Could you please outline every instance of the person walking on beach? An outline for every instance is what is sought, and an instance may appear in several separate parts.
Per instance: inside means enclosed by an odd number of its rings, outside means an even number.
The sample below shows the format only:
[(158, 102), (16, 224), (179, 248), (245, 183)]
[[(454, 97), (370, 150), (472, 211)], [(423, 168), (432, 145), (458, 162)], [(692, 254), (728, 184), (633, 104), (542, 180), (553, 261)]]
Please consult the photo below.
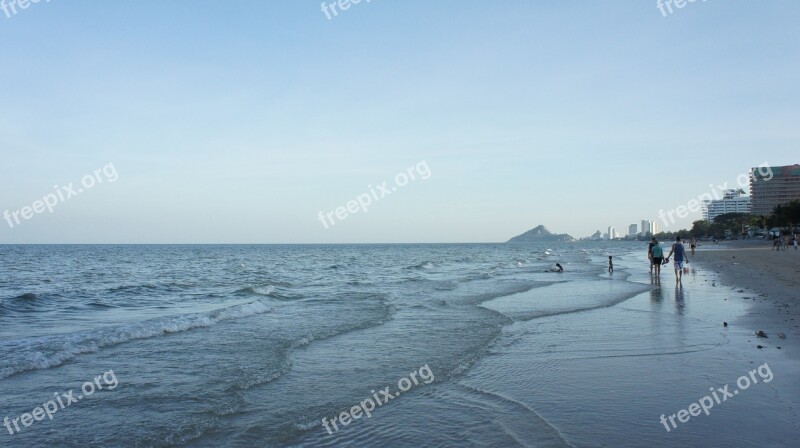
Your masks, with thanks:
[(690, 245), (691, 250), (691, 254), (694, 258), (696, 246), (696, 241), (693, 235), (691, 238)]
[(658, 243), (655, 237), (654, 236), (648, 246), (648, 248), (647, 255), (650, 267), (650, 272), (652, 275), (654, 266), (653, 264), (652, 253), (652, 248)]
[(607, 257), (609, 258), (608, 262), (609, 262), (608, 268), (608, 272), (612, 274), (614, 269), (613, 266), (612, 256)]
[(672, 246), (671, 250), (667, 258), (668, 261), (674, 254), (674, 266), (676, 278), (676, 284), (682, 284), (682, 275), (684, 266), (688, 263), (688, 259), (686, 255), (685, 249), (682, 244), (680, 236), (676, 236), (676, 242)]
[(660, 270), (663, 260), (663, 249), (661, 245), (656, 241), (655, 245), (651, 248), (652, 260), (652, 265), (655, 269), (656, 277), (660, 276)]

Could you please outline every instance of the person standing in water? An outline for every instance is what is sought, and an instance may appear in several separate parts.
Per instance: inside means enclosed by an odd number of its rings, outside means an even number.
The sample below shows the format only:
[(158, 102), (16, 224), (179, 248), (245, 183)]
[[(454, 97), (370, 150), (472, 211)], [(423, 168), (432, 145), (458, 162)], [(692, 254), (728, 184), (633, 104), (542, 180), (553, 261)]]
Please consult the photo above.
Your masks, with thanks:
[(650, 272), (652, 275), (654, 266), (653, 261), (652, 252), (652, 248), (658, 243), (655, 237), (654, 236), (648, 246), (648, 250), (647, 255), (650, 266)]
[(692, 236), (690, 242), (691, 254), (693, 258), (695, 254), (696, 245), (696, 241), (694, 237), (695, 236)]
[(660, 276), (660, 271), (663, 260), (663, 249), (660, 244), (656, 240), (655, 245), (651, 248), (652, 258), (652, 265), (655, 269), (656, 276)]
[(676, 237), (676, 242), (672, 246), (671, 250), (667, 258), (668, 261), (675, 254), (674, 262), (674, 266), (676, 278), (676, 284), (682, 285), (682, 275), (685, 264), (688, 264), (688, 258), (683, 245), (682, 245), (680, 236)]
[(613, 263), (612, 256), (609, 256), (608, 259), (609, 259), (608, 262), (609, 263), (608, 267), (608, 271), (609, 273), (613, 273), (614, 268), (613, 267)]

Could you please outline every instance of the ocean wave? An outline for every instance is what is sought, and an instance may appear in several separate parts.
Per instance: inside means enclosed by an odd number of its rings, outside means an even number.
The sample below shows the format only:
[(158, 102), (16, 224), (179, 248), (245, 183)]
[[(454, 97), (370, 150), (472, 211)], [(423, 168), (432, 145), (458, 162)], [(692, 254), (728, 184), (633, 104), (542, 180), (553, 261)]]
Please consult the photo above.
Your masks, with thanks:
[[(236, 395), (240, 391), (246, 390), (256, 386), (274, 381), (281, 377), (290, 371), (292, 365), (288, 353), (282, 354), (283, 362), (277, 370), (261, 373), (254, 375), (246, 375), (236, 380), (236, 381), (228, 390), (228, 392), (234, 392)], [(238, 409), (227, 408), (224, 412), (232, 413), (236, 412)]]
[(200, 314), (189, 314), (155, 319), (112, 327), (75, 333), (38, 337), (30, 339), (11, 341), (0, 344), (0, 380), (26, 371), (56, 367), (73, 358), (82, 354), (96, 352), (102, 348), (120, 344), (134, 340), (144, 339), (211, 326), (219, 322), (238, 319), (268, 312), (272, 309), (265, 303), (257, 301)]
[(306, 296), (301, 294), (291, 294), (283, 291), (284, 287), (279, 290), (277, 286), (268, 283), (267, 285), (253, 286), (241, 289), (235, 292), (235, 294), (244, 296), (251, 295), (266, 297), (283, 301), (293, 301), (306, 298)]
[[(519, 282), (510, 282), (491, 290), (477, 293), (471, 293), (458, 297), (456, 302), (462, 304), (478, 305), (482, 303), (502, 297), (526, 292), (536, 288), (543, 288), (560, 282), (525, 281)], [(456, 300), (450, 300), (455, 303)]]
[(7, 299), (0, 299), (0, 314), (7, 312), (11, 313), (30, 312), (35, 312), (47, 303), (42, 297), (33, 293), (26, 293), (15, 297)]
[(424, 261), (415, 265), (408, 266), (403, 269), (408, 270), (430, 270), (434, 268), (435, 266), (433, 262), (428, 261)]
[(155, 292), (182, 292), (194, 288), (197, 284), (190, 282), (179, 282), (153, 283), (148, 283), (129, 285), (120, 285), (106, 289), (109, 294), (143, 295), (152, 294)]
[(14, 301), (34, 301), (39, 299), (40, 297), (33, 293), (26, 293), (19, 296), (15, 297), (10, 300)]
[(555, 283), (544, 288), (533, 289), (515, 294), (498, 297), (490, 301), (480, 303), (484, 307), (502, 313), (515, 320), (529, 320), (544, 317), (582, 312), (614, 306), (652, 289), (649, 285), (620, 281), (594, 280), (581, 282), (577, 281)]
[(88, 303), (88, 306), (102, 309), (113, 308), (118, 308), (118, 306), (112, 304), (100, 302), (95, 301), (95, 302)]
[(275, 286), (269, 285), (262, 286), (254, 286), (245, 288), (236, 292), (239, 293), (246, 293), (264, 296), (269, 296), (273, 294), (276, 290)]
[(111, 288), (107, 289), (109, 293), (138, 293), (156, 290), (159, 289), (158, 286), (151, 284), (144, 284), (140, 285), (124, 285)]

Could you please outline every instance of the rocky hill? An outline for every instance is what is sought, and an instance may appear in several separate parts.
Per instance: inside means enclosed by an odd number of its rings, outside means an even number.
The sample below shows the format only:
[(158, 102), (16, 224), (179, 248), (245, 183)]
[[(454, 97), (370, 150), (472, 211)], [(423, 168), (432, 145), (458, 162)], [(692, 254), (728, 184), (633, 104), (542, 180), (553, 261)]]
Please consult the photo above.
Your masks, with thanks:
[(540, 242), (547, 242), (574, 241), (575, 239), (571, 236), (567, 234), (555, 234), (551, 232), (543, 225), (540, 225), (520, 235), (513, 237), (507, 243)]

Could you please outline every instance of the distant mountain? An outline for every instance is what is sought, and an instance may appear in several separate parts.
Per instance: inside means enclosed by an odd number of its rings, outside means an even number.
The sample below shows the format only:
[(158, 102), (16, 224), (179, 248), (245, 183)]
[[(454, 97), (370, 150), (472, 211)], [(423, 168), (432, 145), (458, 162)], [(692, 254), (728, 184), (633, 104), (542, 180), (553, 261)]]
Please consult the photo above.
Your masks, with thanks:
[(575, 240), (573, 237), (567, 234), (552, 234), (544, 225), (540, 225), (520, 235), (514, 237), (509, 240), (508, 243), (535, 242), (548, 242), (571, 241)]

